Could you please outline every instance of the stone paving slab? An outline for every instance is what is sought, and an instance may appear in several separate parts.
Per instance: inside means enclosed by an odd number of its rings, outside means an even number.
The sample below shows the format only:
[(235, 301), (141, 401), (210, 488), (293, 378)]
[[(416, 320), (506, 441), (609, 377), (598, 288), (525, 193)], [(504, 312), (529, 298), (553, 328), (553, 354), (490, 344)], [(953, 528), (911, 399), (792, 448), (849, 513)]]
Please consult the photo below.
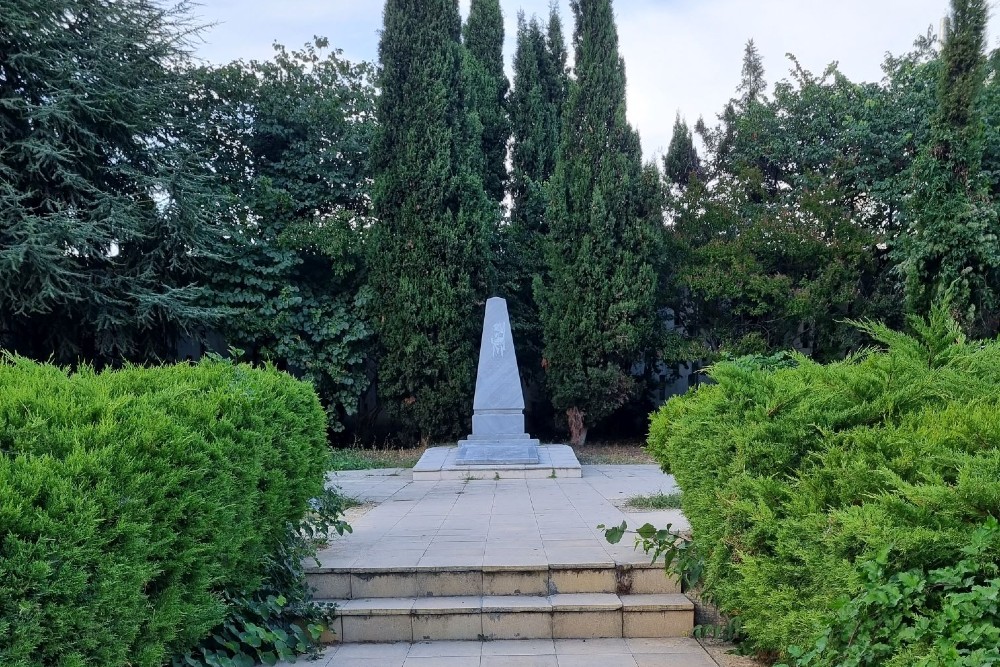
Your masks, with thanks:
[(659, 528), (671, 524), (676, 531), (690, 528), (679, 509), (635, 514), (624, 512), (614, 505), (633, 495), (677, 492), (674, 480), (654, 465), (584, 466), (580, 478), (414, 481), (410, 470), (398, 469), (331, 473), (328, 481), (349, 497), (379, 504), (352, 523), (353, 533), (336, 539), (318, 555), (321, 567), (339, 569), (376, 568), (425, 568), (458, 570), (466, 567), (577, 564), (606, 565), (649, 562), (647, 556), (634, 548), (628, 536), (618, 545), (609, 545), (597, 525), (619, 525), (624, 519), (634, 528), (648, 521)]
[[(317, 661), (295, 663), (317, 667), (453, 667), (588, 667), (715, 667), (719, 665), (696, 640), (687, 638), (659, 639), (568, 639), (472, 641), (447, 641), (383, 644), (347, 644), (328, 648)], [(278, 667), (290, 667), (290, 663), (281, 662)]]

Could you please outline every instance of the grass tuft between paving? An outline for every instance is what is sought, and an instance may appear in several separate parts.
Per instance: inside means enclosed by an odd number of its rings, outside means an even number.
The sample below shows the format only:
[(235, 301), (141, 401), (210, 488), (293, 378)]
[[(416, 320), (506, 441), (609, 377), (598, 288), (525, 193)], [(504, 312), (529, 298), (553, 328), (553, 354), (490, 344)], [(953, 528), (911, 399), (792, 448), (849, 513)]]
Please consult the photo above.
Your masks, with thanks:
[(630, 497), (626, 502), (626, 506), (633, 509), (652, 510), (679, 509), (681, 505), (682, 493), (659, 493), (646, 495), (642, 494)]
[(645, 451), (643, 441), (611, 441), (589, 443), (573, 449), (582, 465), (616, 465), (657, 464), (653, 457)]
[(411, 468), (417, 463), (425, 448), (373, 448), (348, 447), (330, 450), (331, 471), (363, 470), (392, 468)]

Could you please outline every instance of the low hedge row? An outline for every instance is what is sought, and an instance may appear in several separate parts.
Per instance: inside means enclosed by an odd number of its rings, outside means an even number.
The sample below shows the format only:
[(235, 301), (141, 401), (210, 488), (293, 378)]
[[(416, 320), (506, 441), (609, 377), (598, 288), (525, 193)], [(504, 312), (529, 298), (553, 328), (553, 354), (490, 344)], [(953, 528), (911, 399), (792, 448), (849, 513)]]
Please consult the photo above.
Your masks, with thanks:
[(690, 520), (706, 593), (728, 614), (740, 617), (750, 649), (775, 658), (789, 658), (803, 665), (1000, 665), (997, 598), (1000, 537), (995, 518), (1000, 516), (1000, 342), (968, 342), (943, 308), (937, 308), (928, 322), (912, 322), (916, 333), (908, 336), (876, 325), (861, 325), (882, 346), (838, 363), (821, 365), (799, 356), (793, 364), (719, 363), (709, 372), (715, 383), (667, 403), (652, 419), (648, 448), (683, 489), (683, 509)]
[(255, 591), (266, 563), (292, 525), (307, 511), (308, 501), (322, 492), (326, 456), (324, 413), (311, 387), (282, 373), (214, 360), (156, 368), (131, 367), (99, 373), (86, 369), (75, 373), (9, 356), (0, 363), (0, 663), (6, 667), (159, 666), (196, 645), (227, 616), (222, 595)]

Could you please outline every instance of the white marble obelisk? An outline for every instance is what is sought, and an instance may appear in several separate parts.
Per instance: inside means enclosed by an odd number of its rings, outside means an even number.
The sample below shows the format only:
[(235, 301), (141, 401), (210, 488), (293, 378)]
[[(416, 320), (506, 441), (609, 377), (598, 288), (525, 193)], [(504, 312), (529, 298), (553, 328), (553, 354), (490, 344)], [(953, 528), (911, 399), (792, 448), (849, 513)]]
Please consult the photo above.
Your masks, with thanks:
[(503, 298), (493, 297), (487, 301), (478, 367), (472, 419), (472, 434), (460, 441), (456, 463), (462, 465), (507, 464), (535, 464), (539, 462), (538, 441), (529, 437), (524, 428), (524, 402), (506, 302)]

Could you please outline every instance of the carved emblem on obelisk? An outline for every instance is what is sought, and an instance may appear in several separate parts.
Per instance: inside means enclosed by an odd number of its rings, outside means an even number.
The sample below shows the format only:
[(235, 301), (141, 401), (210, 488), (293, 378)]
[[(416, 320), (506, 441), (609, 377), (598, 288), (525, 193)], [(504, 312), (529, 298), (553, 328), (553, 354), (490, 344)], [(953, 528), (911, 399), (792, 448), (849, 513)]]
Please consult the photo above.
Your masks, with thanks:
[(493, 358), (503, 357), (506, 350), (506, 336), (504, 323), (498, 323), (493, 324), (492, 345)]

